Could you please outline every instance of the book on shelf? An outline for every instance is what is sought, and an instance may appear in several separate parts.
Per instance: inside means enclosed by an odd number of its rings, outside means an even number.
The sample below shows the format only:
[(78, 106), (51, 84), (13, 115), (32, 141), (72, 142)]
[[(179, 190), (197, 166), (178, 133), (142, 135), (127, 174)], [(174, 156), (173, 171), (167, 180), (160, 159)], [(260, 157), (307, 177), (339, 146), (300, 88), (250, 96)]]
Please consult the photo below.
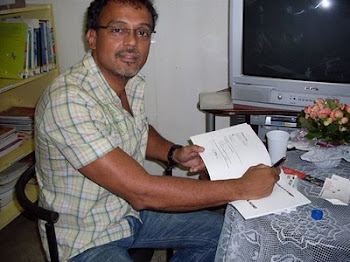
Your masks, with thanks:
[(2, 21), (9, 23), (25, 23), (27, 26), (27, 42), (26, 63), (25, 73), (24, 78), (35, 75), (35, 69), (37, 66), (36, 61), (37, 51), (36, 44), (37, 46), (36, 35), (36, 31), (38, 31), (40, 27), (39, 26), (39, 19), (35, 19), (18, 17), (10, 17), (12, 18), (7, 18)]
[(25, 68), (26, 58), (27, 32), (27, 25), (24, 23), (6, 23), (0, 22), (0, 61), (0, 77), (4, 78), (8, 78), (21, 79)]
[(35, 107), (28, 107), (14, 106), (0, 112), (0, 123), (14, 122), (15, 123), (23, 123), (21, 122), (28, 123), (33, 122), (34, 118), (35, 111)]
[(0, 10), (16, 8), (22, 8), (26, 6), (26, 4), (25, 0), (1, 0), (0, 3)]
[[(18, 132), (14, 131), (16, 132), (13, 132), (6, 136), (2, 138), (0, 138), (0, 152), (1, 150), (1, 149), (5, 147), (19, 139), (20, 139), (18, 135)], [(1, 131), (1, 127), (0, 125), (0, 129)]]
[[(21, 24), (26, 27), (25, 43), (21, 47), (21, 52), (24, 52), (24, 57), (23, 66), (20, 67), (20, 72), (14, 76), (8, 74), (5, 76), (0, 74), (0, 77), (7, 78), (24, 78), (50, 71), (56, 67), (56, 58), (54, 36), (54, 30), (49, 20), (41, 20), (34, 18), (24, 18), (19, 16), (19, 17), (4, 18), (1, 22), (4, 24)], [(9, 50), (7, 53), (11, 52), (14, 45), (6, 44), (6, 42), (1, 44), (3, 50), (6, 46)], [(4, 37), (8, 38), (12, 35), (8, 32), (2, 29)]]
[(35, 108), (33, 107), (19, 107), (15, 106), (0, 112), (0, 128), (3, 126), (14, 128), (18, 133), (18, 137), (21, 139), (29, 139), (33, 137), (34, 123), (34, 118)]
[(4, 187), (14, 181), (16, 181), (25, 170), (28, 169), (31, 164), (30, 162), (22, 161), (18, 161), (16, 162), (8, 168), (0, 172), (0, 186), (2, 186)]
[[(21, 175), (29, 168), (29, 166), (34, 164), (33, 154), (31, 154), (21, 160), (16, 162), (8, 168), (0, 172), (0, 206), (1, 208), (5, 206), (14, 199), (15, 196), (14, 196), (13, 192), (16, 184)], [(31, 183), (36, 184), (36, 180)]]
[(40, 65), (41, 73), (49, 71), (48, 70), (47, 66), (48, 64), (47, 56), (48, 58), (47, 42), (47, 34), (46, 23), (44, 20), (40, 20), (39, 22), (40, 28), (40, 44), (41, 42), (40, 48), (40, 52), (41, 58)]
[(16, 129), (11, 127), (5, 126), (0, 126), (0, 141), (5, 138), (11, 135), (16, 132)]
[[(264, 144), (253, 130), (250, 125), (244, 123), (219, 130), (190, 137), (193, 143), (204, 147), (205, 151), (200, 154), (207, 168), (211, 180), (215, 180), (236, 179), (241, 177), (250, 167), (261, 163), (266, 165), (271, 166), (271, 160), (268, 152)], [(276, 183), (270, 196), (256, 200), (239, 200), (230, 202), (241, 214), (246, 219), (248, 219), (274, 213), (278, 213), (283, 211), (287, 211), (298, 206), (311, 203), (304, 195), (288, 184), (286, 180), (282, 179)]]
[(0, 158), (8, 154), (19, 147), (21, 144), (23, 140), (18, 138), (16, 140), (12, 142), (1, 148), (0, 149)]
[(0, 210), (2, 209), (16, 198), (15, 192), (15, 188), (14, 187), (1, 194), (0, 195)]

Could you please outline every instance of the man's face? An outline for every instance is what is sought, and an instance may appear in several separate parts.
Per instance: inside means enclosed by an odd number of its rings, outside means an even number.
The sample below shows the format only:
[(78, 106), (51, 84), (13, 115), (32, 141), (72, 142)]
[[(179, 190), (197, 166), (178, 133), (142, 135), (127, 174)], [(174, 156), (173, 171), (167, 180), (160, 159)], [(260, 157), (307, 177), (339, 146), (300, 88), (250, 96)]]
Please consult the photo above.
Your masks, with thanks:
[(100, 14), (100, 21), (99, 26), (105, 27), (95, 30), (90, 29), (87, 33), (87, 37), (90, 48), (93, 50), (93, 56), (97, 64), (104, 75), (111, 75), (127, 79), (131, 78), (136, 75), (146, 62), (148, 56), (150, 45), (150, 38), (145, 37), (143, 32), (152, 32), (152, 19), (151, 14), (145, 6), (141, 6), (141, 8), (135, 8), (134, 6), (118, 4), (113, 1), (109, 1)]

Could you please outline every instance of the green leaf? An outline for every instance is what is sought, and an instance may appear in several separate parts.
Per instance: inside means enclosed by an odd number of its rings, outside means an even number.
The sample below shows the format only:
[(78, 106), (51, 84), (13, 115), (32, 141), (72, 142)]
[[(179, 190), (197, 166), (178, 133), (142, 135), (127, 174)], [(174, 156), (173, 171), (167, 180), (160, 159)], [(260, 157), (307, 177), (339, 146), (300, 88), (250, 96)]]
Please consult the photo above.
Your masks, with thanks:
[(330, 109), (333, 110), (337, 108), (337, 105), (333, 99), (327, 99), (326, 101)]
[(319, 139), (323, 138), (323, 135), (321, 131), (317, 130), (315, 131), (309, 131), (305, 136), (305, 138), (309, 139), (313, 139), (315, 138)]
[(317, 131), (318, 129), (316, 125), (310, 120), (312, 119), (307, 119), (303, 117), (299, 117), (298, 121), (299, 121), (301, 127), (303, 127), (310, 131)]

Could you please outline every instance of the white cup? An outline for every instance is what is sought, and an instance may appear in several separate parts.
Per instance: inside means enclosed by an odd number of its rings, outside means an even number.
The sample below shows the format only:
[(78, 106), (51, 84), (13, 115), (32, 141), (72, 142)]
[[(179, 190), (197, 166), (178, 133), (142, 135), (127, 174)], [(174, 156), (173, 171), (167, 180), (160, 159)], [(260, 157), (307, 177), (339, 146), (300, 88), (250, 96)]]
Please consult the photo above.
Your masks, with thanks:
[(271, 163), (274, 164), (283, 157), (287, 156), (286, 155), (287, 150), (287, 146), (290, 135), (288, 132), (280, 130), (274, 130), (270, 131), (266, 134), (267, 140), (268, 149), (271, 160)]

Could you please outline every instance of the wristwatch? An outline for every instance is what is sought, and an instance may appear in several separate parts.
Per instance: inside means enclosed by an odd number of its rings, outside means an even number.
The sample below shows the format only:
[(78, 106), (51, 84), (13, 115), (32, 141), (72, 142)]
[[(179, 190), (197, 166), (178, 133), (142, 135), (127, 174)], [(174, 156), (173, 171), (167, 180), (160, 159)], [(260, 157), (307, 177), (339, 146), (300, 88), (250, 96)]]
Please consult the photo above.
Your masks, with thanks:
[(176, 144), (175, 144), (169, 149), (167, 157), (168, 161), (167, 165), (167, 169), (172, 169), (177, 166), (177, 164), (173, 159), (173, 154), (175, 150), (183, 147), (183, 146)]

